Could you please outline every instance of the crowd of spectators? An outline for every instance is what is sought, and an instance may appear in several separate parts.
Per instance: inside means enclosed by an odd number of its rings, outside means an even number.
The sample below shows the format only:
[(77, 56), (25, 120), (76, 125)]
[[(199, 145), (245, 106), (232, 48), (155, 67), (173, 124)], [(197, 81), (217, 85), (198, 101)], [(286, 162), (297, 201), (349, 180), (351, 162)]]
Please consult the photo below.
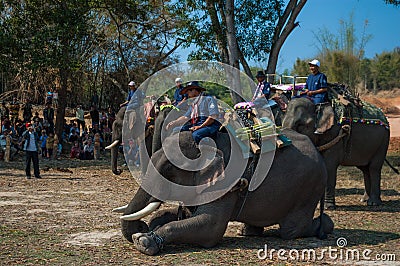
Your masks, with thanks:
[[(97, 147), (103, 149), (106, 143), (111, 141), (111, 132), (112, 124), (115, 119), (115, 112), (111, 109), (98, 111), (96, 105), (92, 105), (87, 115), (80, 104), (74, 111), (76, 117), (65, 119), (61, 139), (60, 141), (55, 134), (55, 111), (58, 99), (54, 99), (54, 92), (52, 93), (46, 93), (46, 100), (45, 105), (34, 109), (36, 110), (33, 114), (33, 107), (28, 98), (22, 104), (15, 98), (10, 102), (2, 101), (0, 108), (1, 125), (0, 134), (0, 160), (4, 155), (7, 143), (7, 137), (11, 136), (10, 157), (11, 161), (22, 150), (23, 146), (22, 134), (27, 130), (28, 125), (32, 124), (39, 136), (40, 158), (49, 160), (60, 157), (61, 153), (68, 154), (70, 158), (77, 158), (83, 160), (87, 160), (94, 159), (94, 155), (96, 146), (95, 139), (97, 135), (96, 141), (101, 141), (99, 146), (97, 142)], [(92, 120), (87, 126), (84, 122), (84, 118)]]

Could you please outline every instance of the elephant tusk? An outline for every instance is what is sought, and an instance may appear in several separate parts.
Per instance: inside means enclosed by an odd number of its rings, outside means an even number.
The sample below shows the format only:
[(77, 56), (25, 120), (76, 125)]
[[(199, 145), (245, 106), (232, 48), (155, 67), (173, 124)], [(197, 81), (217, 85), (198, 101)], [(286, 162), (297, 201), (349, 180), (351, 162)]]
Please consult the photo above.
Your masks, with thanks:
[(144, 217), (148, 215), (157, 209), (161, 204), (161, 202), (151, 202), (153, 203), (149, 203), (146, 207), (139, 211), (132, 214), (126, 215), (121, 216), (120, 219), (127, 221), (134, 221), (139, 220)]
[(119, 142), (119, 140), (115, 140), (113, 143), (106, 147), (104, 148), (106, 149), (110, 149), (116, 146)]
[(118, 207), (113, 209), (112, 212), (123, 213), (126, 209), (128, 206), (129, 205), (123, 205), (125, 206)]

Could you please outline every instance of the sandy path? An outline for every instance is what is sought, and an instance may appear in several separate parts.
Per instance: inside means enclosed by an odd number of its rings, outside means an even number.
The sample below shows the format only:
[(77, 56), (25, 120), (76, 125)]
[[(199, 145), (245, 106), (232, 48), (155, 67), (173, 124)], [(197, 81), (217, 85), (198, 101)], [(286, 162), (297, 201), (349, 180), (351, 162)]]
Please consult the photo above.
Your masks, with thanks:
[[(390, 117), (389, 115), (388, 119), (390, 124), (390, 136), (393, 137), (400, 137), (400, 117), (398, 116)], [(395, 106), (400, 109), (400, 105)]]

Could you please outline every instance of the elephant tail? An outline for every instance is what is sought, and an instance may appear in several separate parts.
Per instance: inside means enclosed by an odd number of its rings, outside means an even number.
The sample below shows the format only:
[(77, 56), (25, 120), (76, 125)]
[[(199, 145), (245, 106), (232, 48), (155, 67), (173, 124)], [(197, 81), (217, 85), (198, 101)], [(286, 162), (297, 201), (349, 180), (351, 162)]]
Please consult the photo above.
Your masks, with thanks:
[(392, 165), (391, 165), (389, 161), (385, 158), (385, 161), (388, 165), (396, 174), (400, 174), (399, 170), (397, 169)]

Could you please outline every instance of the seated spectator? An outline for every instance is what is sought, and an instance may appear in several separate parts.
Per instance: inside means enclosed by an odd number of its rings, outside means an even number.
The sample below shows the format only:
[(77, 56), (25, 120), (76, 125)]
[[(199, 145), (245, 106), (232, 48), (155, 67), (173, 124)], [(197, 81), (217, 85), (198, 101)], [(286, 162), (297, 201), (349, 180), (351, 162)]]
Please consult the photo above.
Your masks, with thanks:
[(41, 151), (42, 158), (47, 158), (47, 154), (46, 141), (48, 137), (45, 130), (42, 130), (41, 135), (39, 138), (40, 143)]
[(130, 139), (127, 146), (124, 147), (126, 152), (125, 153), (128, 166), (129, 165), (133, 165), (134, 163), (136, 167), (139, 167), (139, 150), (138, 146), (135, 142), (134, 140)]
[(88, 139), (85, 145), (84, 144), (83, 153), (83, 158), (80, 159), (86, 160), (90, 160), (94, 159), (94, 145), (91, 138), (88, 138)]
[(39, 113), (36, 111), (34, 116), (33, 117), (32, 119), (35, 123), (37, 121), (41, 123), (42, 121), (43, 120), (39, 117)]
[(70, 157), (71, 159), (75, 158), (80, 159), (80, 156), (82, 152), (82, 150), (80, 146), (78, 141), (75, 141), (74, 144), (71, 149), (70, 153)]
[[(6, 139), (10, 132), (7, 130), (6, 130), (2, 132), (2, 135), (0, 135), (0, 151), (3, 155), (5, 153), (6, 149), (7, 139)], [(10, 160), (13, 160), (15, 155), (16, 155), (18, 151), (11, 143), (10, 148)]]
[(73, 129), (70, 134), (68, 138), (68, 142), (74, 143), (74, 142), (79, 140), (79, 136), (77, 132)]

